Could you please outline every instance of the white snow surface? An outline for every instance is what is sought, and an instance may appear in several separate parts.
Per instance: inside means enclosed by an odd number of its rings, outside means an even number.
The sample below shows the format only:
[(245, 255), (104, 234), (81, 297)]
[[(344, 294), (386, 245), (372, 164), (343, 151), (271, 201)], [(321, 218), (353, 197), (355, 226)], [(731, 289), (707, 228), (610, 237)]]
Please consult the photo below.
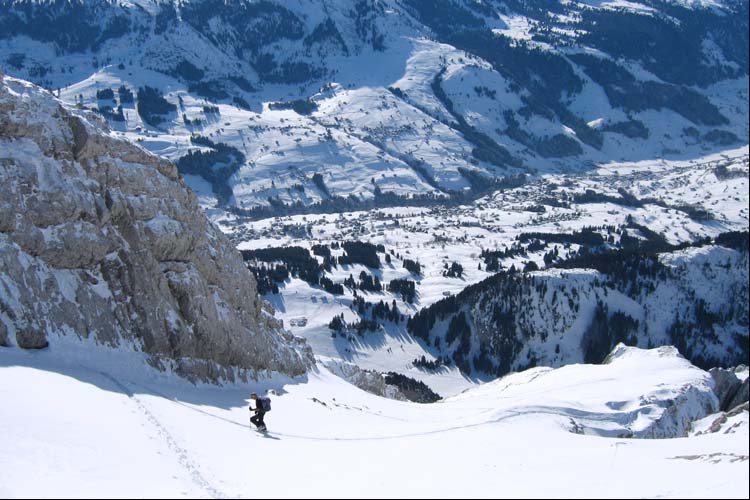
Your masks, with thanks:
[[(647, 350), (618, 346), (610, 363), (602, 365), (571, 365), (558, 369), (541, 368), (515, 373), (431, 405), (400, 402), (367, 394), (321, 368), (302, 379), (273, 378), (246, 385), (198, 386), (148, 367), (139, 353), (105, 348), (72, 340), (35, 353), (0, 347), (0, 428), (3, 436), (0, 451), (0, 497), (193, 497), (565, 497), (588, 498), (621, 497), (748, 497), (748, 426), (738, 426), (734, 432), (667, 439), (632, 439), (612, 436), (660, 424), (665, 414), (701, 412), (701, 398), (712, 398), (710, 375), (688, 363), (671, 348)], [(265, 418), (271, 433), (264, 435), (249, 429), (247, 404), (250, 391), (271, 390), (272, 410)], [(681, 395), (687, 398), (671, 407), (665, 402)]]

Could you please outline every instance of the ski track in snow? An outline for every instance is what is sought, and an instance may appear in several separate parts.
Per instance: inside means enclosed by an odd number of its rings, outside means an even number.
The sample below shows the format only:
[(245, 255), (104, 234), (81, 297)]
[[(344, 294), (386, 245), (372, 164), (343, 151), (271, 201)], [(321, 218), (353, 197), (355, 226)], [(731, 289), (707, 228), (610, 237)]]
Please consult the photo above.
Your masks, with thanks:
[(144, 415), (149, 422), (157, 431), (167, 446), (176, 456), (180, 465), (184, 468), (196, 485), (206, 492), (209, 497), (214, 498), (229, 498), (229, 496), (224, 494), (216, 488), (201, 474), (199, 465), (193, 462), (190, 458), (187, 451), (178, 444), (176, 440), (170, 432), (137, 396), (124, 384), (111, 375), (100, 371), (98, 373), (111, 382), (129, 398), (138, 408)]
[[(373, 441), (392, 440), (431, 435), (461, 430), (488, 425), (496, 424), (512, 418), (534, 414), (583, 418), (594, 421), (607, 421), (613, 418), (616, 414), (606, 415), (563, 407), (548, 408), (537, 406), (520, 407), (515, 410), (507, 410), (495, 418), (477, 423), (454, 426), (422, 432), (397, 435), (376, 436), (356, 438), (332, 438), (312, 436), (306, 436), (269, 431), (268, 435), (298, 439), (321, 441)], [(135, 386), (190, 410), (221, 421), (244, 428), (250, 428), (249, 426), (194, 407), (144, 385), (132, 382), (127, 383)], [(122, 388), (142, 409), (149, 417), (153, 416), (133, 394), (121, 384), (106, 374), (102, 374)], [(154, 421), (158, 427), (163, 428), (154, 417)], [(165, 429), (168, 439), (174, 440), (168, 434)], [(175, 444), (175, 446), (185, 454), (183, 450)], [(487, 408), (488, 412), (495, 409)]]
[[(629, 440), (628, 430), (639, 436), (660, 418), (659, 404), (647, 405), (640, 396), (653, 394), (662, 403), (675, 396), (685, 384), (704, 384), (707, 374), (692, 367), (673, 351), (626, 349), (609, 365), (572, 367), (516, 374), (430, 406), (386, 401), (346, 383), (325, 369), (302, 384), (274, 382), (281, 394), (277, 432), (257, 434), (248, 423), (244, 396), (256, 383), (228, 384), (220, 393), (215, 386), (193, 385), (171, 376), (142, 371), (140, 362), (110, 363), (119, 352), (90, 347), (103, 355), (79, 359), (54, 353), (24, 353), (1, 350), (10, 357), (3, 363), (0, 392), (11, 389), (10, 403), (27, 405), (17, 417), (0, 412), (10, 431), (1, 448), (0, 461), (7, 474), (0, 481), (10, 495), (49, 497), (62, 490), (83, 497), (107, 497), (107, 490), (159, 497), (245, 497), (254, 490), (256, 497), (305, 496), (311, 491), (330, 491), (332, 496), (415, 497), (485, 497), (498, 490), (513, 498), (528, 496), (615, 497), (700, 496), (747, 499), (747, 416), (742, 417), (735, 436), (718, 433), (687, 439)], [(401, 450), (413, 451), (426, 458), (425, 469), (446, 478), (455, 472), (467, 482), (454, 487), (432, 482), (430, 473), (409, 475), (412, 458)], [(76, 397), (70, 411), (64, 404), (54, 419), (38, 416), (39, 395), (58, 403), (70, 395)], [(441, 457), (446, 448), (471, 458), (453, 465)], [(381, 402), (387, 415), (379, 417), (349, 410), (375, 408)], [(94, 428), (82, 418), (90, 409), (100, 409)], [(349, 483), (330, 480), (330, 470), (341, 471)], [(322, 396), (332, 413), (310, 400), (312, 395)], [(552, 476), (548, 484), (532, 480), (545, 472)], [(344, 407), (331, 408), (328, 398), (334, 395)], [(253, 474), (246, 465), (262, 455)], [(295, 467), (296, 482), (288, 482), (289, 467)], [(123, 426), (112, 439), (112, 420)], [(300, 429), (297, 416), (307, 414), (305, 425)], [(688, 406), (696, 410), (701, 400), (695, 399)], [(256, 483), (259, 476), (270, 480), (271, 484)], [(126, 460), (116, 460), (114, 446)], [(114, 474), (112, 465), (120, 463), (123, 467)], [(387, 416), (405, 417), (400, 424)], [(558, 390), (553, 397), (541, 388)], [(32, 438), (25, 431), (35, 428)]]
[[(530, 408), (531, 412), (521, 411), (509, 411), (497, 418), (472, 424), (462, 425), (422, 432), (399, 435), (394, 435), (354, 438), (332, 438), (312, 436), (305, 436), (269, 431), (269, 435), (289, 438), (320, 441), (370, 441), (389, 440), (431, 435), (497, 423), (507, 419), (531, 413), (545, 413), (557, 415), (565, 414), (552, 411), (539, 411), (536, 407)], [(146, 386), (132, 382), (127, 383), (135, 386), (195, 412), (227, 423), (245, 428), (250, 428), (249, 426), (194, 407)], [(141, 406), (142, 405), (133, 394), (118, 382), (103, 373), (102, 374), (122, 388), (133, 399)], [(143, 408), (144, 412), (152, 416), (148, 410)], [(388, 417), (369, 412), (375, 416)], [(488, 411), (493, 409), (487, 407)]]
[[(421, 432), (378, 436), (356, 437), (330, 437), (308, 436), (269, 431), (265, 433), (269, 436), (315, 441), (378, 441), (395, 440), (453, 432), (495, 424), (518, 417), (537, 415), (544, 415), (568, 418), (573, 427), (578, 427), (581, 422), (600, 423), (615, 422), (629, 429), (631, 424), (638, 418), (639, 411), (622, 411), (604, 412), (561, 406), (520, 405), (512, 409), (486, 408), (464, 408), (465, 411), (482, 410), (478, 413), (470, 416), (481, 417), (489, 413), (494, 414), (492, 418), (480, 421)], [(132, 381), (126, 381), (129, 385), (139, 388), (151, 394), (205, 416), (247, 429), (254, 430), (250, 425), (241, 423), (192, 406), (152, 388)], [(166, 439), (174, 444), (173, 448), (181, 458), (184, 456), (189, 471), (195, 470), (198, 476), (198, 483), (207, 490), (211, 486), (203, 479), (187, 458), (186, 452), (176, 444), (165, 428)], [(151, 412), (136, 398), (132, 391), (110, 376), (101, 373), (116, 384), (137, 403), (158, 428), (163, 429)], [(534, 375), (526, 382), (528, 383), (549, 373), (545, 371)], [(385, 415), (380, 415), (357, 408), (361, 411), (384, 418), (392, 418)]]

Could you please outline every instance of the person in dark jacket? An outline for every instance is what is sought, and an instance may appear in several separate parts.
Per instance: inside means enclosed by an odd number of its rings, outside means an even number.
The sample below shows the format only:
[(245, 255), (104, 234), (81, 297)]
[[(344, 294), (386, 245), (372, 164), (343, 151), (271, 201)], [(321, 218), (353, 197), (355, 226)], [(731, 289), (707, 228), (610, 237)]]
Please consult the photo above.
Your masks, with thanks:
[(264, 418), (266, 411), (263, 399), (269, 399), (269, 407), (270, 405), (270, 399), (266, 397), (260, 398), (257, 394), (253, 392), (250, 396), (251, 400), (255, 402), (255, 409), (250, 406), (249, 410), (255, 412), (254, 416), (250, 418), (251, 422), (256, 425), (257, 430), (261, 431), (265, 431), (267, 430), (266, 426), (264, 422)]

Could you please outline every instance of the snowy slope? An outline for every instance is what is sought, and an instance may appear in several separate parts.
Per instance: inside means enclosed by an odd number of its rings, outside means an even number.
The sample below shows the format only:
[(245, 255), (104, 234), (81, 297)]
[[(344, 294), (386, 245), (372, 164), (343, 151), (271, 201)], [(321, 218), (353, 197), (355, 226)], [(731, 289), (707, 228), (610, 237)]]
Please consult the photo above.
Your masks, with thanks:
[[(748, 229), (747, 1), (709, 0), (547, 2), (448, 0), (296, 0), (290, 1), (0, 0), (0, 71), (41, 83), (73, 107), (92, 109), (107, 117), (111, 137), (131, 140), (178, 165), (207, 215), (243, 249), (363, 241), (384, 245), (393, 262), (374, 270), (359, 264), (337, 266), (325, 274), (336, 283), (364, 271), (382, 280), (415, 279), (414, 304), (391, 292), (361, 292), (368, 302), (394, 302), (408, 316), (493, 275), (480, 253), (507, 249), (527, 232), (570, 233), (592, 226), (616, 245), (626, 225), (638, 240), (649, 229), (671, 245)], [(748, 497), (748, 411), (736, 413), (717, 433), (703, 433), (719, 420), (710, 377), (668, 349), (619, 349), (609, 364), (536, 368), (495, 380), (451, 365), (432, 370), (416, 367), (415, 359), (444, 354), (431, 343), (446, 332), (447, 318), (426, 342), (414, 338), (403, 323), (387, 322), (376, 332), (332, 336), (329, 323), (336, 314), (357, 321), (352, 289), (336, 296), (295, 277), (279, 283), (280, 293), (266, 295), (287, 329), (307, 339), (318, 359), (318, 370), (296, 379), (274, 378), (222, 386), (191, 385), (170, 372), (155, 372), (128, 343), (115, 350), (64, 335), (40, 353), (0, 347), (0, 496), (357, 496), (568, 497), (681, 496)], [(643, 283), (643, 293), (598, 286), (594, 270), (533, 272), (550, 293), (527, 292), (516, 305), (527, 314), (514, 335), (531, 326), (540, 334), (520, 345), (510, 369), (583, 361), (582, 336), (592, 328), (598, 301), (637, 320), (637, 345), (663, 345), (685, 337), (667, 334), (673, 320), (721, 319), (688, 348), (719, 358), (747, 333), (747, 254), (705, 246), (660, 257), (675, 274), (665, 281)], [(424, 382), (446, 399), (428, 406), (375, 397), (345, 382), (346, 364), (382, 373), (393, 371)], [(266, 439), (247, 430), (247, 394), (270, 389), (276, 393)], [(173, 107), (159, 124), (146, 122), (138, 89), (153, 86)], [(500, 259), (502, 268), (545, 267), (546, 249), (522, 252)], [(480, 298), (468, 305), (491, 338), (492, 303)], [(0, 226), (10, 224), (18, 207), (0, 202)], [(6, 144), (5, 157), (27, 161), (27, 151)], [(418, 260), (424, 268), (419, 277), (404, 269), (405, 259)], [(183, 163), (190, 153), (210, 158), (209, 166)], [(497, 179), (524, 173), (524, 184), (501, 185)], [(559, 248), (562, 259), (586, 247), (575, 244)], [(460, 278), (445, 275), (451, 262), (464, 266)], [(470, 355), (480, 355), (482, 340), (472, 339)], [(156, 217), (148, 226), (159, 234), (163, 220)], [(668, 440), (630, 439), (692, 435)], [(393, 385), (379, 391), (397, 398)]]
[[(23, 353), (0, 349), (0, 391), (4, 399), (0, 417), (4, 434), (0, 457), (0, 492), (5, 496), (283, 497), (372, 497), (453, 496), (522, 498), (543, 496), (588, 497), (705, 497), (740, 498), (748, 496), (748, 426), (738, 427), (735, 432), (668, 439), (645, 440), (613, 437), (660, 425), (666, 414), (695, 419), (711, 412), (716, 403), (708, 374), (693, 367), (668, 349), (645, 351), (623, 348), (608, 365), (574, 365), (556, 370), (540, 368), (513, 375), (433, 405), (396, 402), (366, 394), (323, 370), (298, 380), (276, 379), (249, 385), (197, 387), (144, 367), (138, 355), (73, 344), (57, 346), (58, 352)], [(248, 428), (247, 396), (250, 390), (274, 389), (273, 410), (267, 416), (270, 434), (263, 437)]]
[[(695, 158), (747, 144), (747, 3), (724, 1), (611, 1), (555, 2), (542, 11), (532, 4), (459, 0), (437, 2), (370, 0), (357, 2), (309, 0), (224, 3), (216, 0), (65, 3), (3, 0), (0, 5), (0, 68), (58, 91), (63, 100), (93, 109), (122, 108), (122, 121), (109, 118), (114, 130), (173, 161), (204, 148), (189, 140), (195, 134), (239, 150), (245, 159), (220, 181), (233, 196), (202, 196), (203, 205), (246, 210), (261, 206), (310, 205), (342, 196), (352, 203), (373, 202), (381, 192), (403, 197), (483, 190), (471, 173), (486, 181), (518, 173), (589, 171), (598, 163)], [(157, 88), (176, 109), (159, 125), (145, 123), (134, 102), (122, 101), (116, 91), (121, 84), (135, 93), (145, 85)], [(297, 101), (314, 103), (317, 107), (301, 112), (273, 106)], [(210, 194), (198, 175), (187, 178), (192, 188)], [(96, 95), (108, 89), (115, 90), (114, 100)]]

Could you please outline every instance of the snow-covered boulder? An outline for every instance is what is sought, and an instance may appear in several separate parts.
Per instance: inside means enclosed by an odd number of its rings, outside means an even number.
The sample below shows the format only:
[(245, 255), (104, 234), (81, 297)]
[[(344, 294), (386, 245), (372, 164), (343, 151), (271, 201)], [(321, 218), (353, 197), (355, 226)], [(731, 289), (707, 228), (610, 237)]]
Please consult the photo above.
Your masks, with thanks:
[(157, 157), (132, 144), (112, 137), (106, 128), (91, 117), (65, 107), (50, 94), (24, 81), (3, 77), (0, 81), (0, 344), (42, 349), (58, 335), (76, 335), (112, 346), (127, 342), (149, 354), (156, 365), (170, 364), (186, 377), (208, 380), (231, 378), (246, 371), (271, 370), (293, 375), (303, 374), (313, 363), (311, 351), (302, 340), (284, 332), (257, 294), (256, 284), (233, 245), (201, 212), (195, 195), (185, 186), (174, 165)]

